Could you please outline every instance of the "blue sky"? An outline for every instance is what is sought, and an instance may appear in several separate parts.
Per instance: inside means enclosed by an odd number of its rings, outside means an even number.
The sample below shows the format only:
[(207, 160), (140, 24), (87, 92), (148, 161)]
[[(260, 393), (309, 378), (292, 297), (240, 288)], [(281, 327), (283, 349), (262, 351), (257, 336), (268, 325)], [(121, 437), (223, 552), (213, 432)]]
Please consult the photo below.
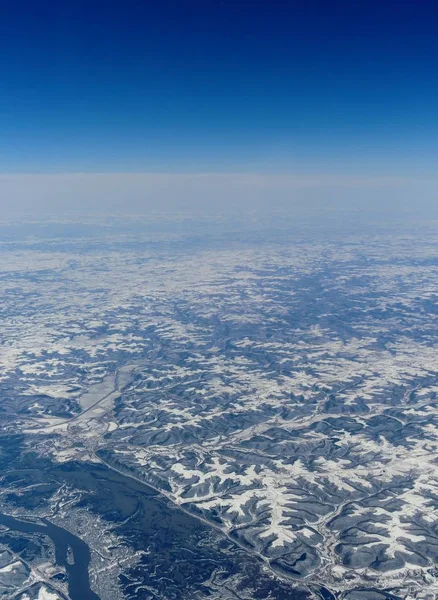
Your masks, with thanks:
[(93, 0), (71, 2), (2, 0), (0, 26), (0, 172), (24, 172), (230, 172), (428, 175), (435, 173), (438, 156), (438, 6), (436, 2), (400, 1), (337, 2), (181, 0), (97, 2)]

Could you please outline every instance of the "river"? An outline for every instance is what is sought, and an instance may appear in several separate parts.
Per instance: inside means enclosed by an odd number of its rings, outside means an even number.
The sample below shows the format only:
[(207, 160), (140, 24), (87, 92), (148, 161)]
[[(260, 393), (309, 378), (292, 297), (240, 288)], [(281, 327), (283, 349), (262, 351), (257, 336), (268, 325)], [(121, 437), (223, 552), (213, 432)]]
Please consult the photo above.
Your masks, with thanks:
[[(89, 574), (90, 552), (89, 548), (85, 542), (68, 531), (53, 524), (44, 519), (39, 523), (25, 520), (20, 520), (14, 517), (0, 513), (0, 525), (6, 526), (12, 530), (27, 533), (37, 533), (45, 535), (51, 539), (55, 548), (55, 558), (57, 564), (64, 567), (68, 576), (68, 590), (71, 600), (99, 600), (99, 596), (92, 591), (90, 587)], [(68, 561), (69, 547), (74, 561)]]

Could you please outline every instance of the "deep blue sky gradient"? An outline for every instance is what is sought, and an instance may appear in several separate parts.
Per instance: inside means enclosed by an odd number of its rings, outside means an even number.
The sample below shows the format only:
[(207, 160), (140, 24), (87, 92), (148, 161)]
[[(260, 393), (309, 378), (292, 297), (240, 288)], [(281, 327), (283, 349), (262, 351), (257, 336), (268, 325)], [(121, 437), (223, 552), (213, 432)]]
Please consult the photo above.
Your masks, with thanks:
[(423, 1), (346, 1), (338, 2), (179, 0), (133, 1), (0, 1), (0, 172), (116, 171), (205, 171), (434, 173), (438, 157), (438, 3)]

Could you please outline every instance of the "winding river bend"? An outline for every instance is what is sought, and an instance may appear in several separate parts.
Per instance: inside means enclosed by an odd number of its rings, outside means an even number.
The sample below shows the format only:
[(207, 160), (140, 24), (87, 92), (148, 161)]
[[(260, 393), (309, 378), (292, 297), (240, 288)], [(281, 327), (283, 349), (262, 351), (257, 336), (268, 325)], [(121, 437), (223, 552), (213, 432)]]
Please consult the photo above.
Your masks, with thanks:
[[(14, 517), (0, 513), (0, 525), (3, 525), (13, 530), (25, 533), (36, 533), (44, 535), (51, 539), (55, 547), (55, 555), (56, 563), (64, 567), (68, 576), (68, 590), (71, 600), (100, 600), (98, 595), (93, 592), (90, 587), (89, 574), (90, 552), (89, 548), (85, 542), (68, 531), (62, 528), (56, 526), (42, 518), (42, 523), (20, 520)], [(73, 561), (68, 561), (69, 547), (73, 556)]]

